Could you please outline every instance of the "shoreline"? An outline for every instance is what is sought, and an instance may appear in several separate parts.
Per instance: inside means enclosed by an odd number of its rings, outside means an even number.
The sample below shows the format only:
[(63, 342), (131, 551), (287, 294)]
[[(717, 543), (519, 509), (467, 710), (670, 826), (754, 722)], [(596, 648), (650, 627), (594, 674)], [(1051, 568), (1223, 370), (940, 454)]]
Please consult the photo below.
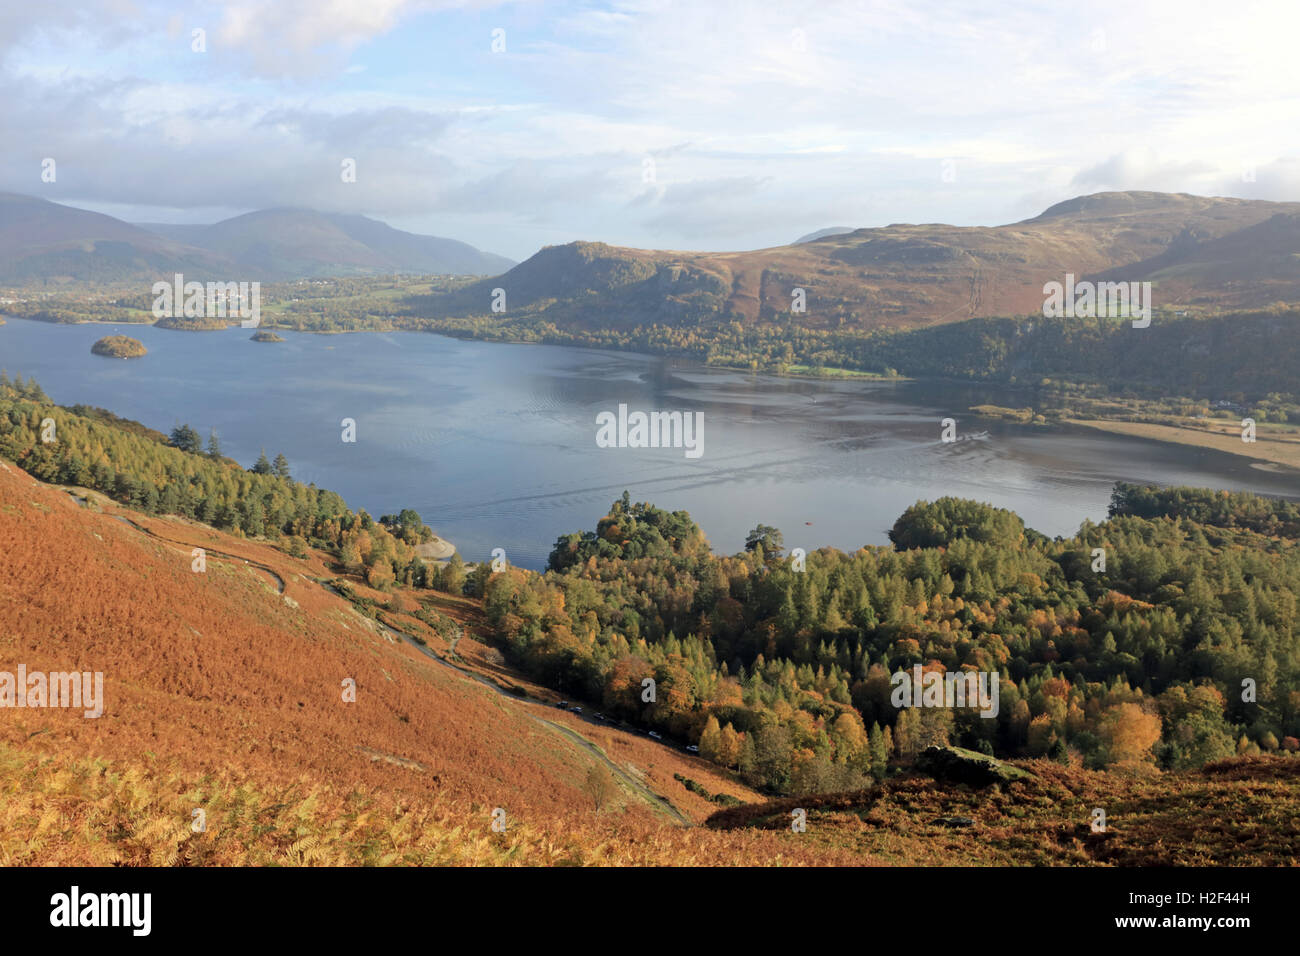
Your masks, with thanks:
[[(1091, 418), (1061, 418), (1059, 424), (1144, 440), (1211, 450), (1250, 460), (1255, 468), (1267, 472), (1300, 474), (1300, 430), (1295, 441), (1276, 439), (1269, 431), (1262, 431), (1252, 445), (1241, 442), (1237, 425), (1224, 421), (1225, 431), (1214, 432), (1195, 427)], [(521, 342), (455, 334), (453, 330), (433, 329), (375, 329), (301, 330), (263, 323), (258, 330), (314, 335), (385, 334), (405, 333), (434, 335), (462, 341), (509, 345), (550, 345), (595, 352), (612, 352), (649, 359), (662, 359), (690, 362), (698, 368), (821, 382), (859, 382), (872, 385), (925, 383), (950, 384), (1006, 390), (1029, 390), (1031, 386), (986, 383), (957, 379), (900, 376), (888, 377), (875, 373), (828, 368), (827, 374), (811, 374), (801, 365), (798, 371), (781, 371), (773, 369), (751, 369), (723, 364), (711, 365), (689, 356), (586, 345), (545, 342)], [(162, 326), (155, 322), (134, 322), (91, 320), (68, 323), (51, 323), (40, 319), (0, 315), (0, 323), (9, 318), (50, 325), (152, 326), (170, 331), (222, 331), (218, 329), (191, 329)], [(444, 541), (445, 547), (436, 548), (428, 560), (445, 561), (456, 551), (454, 545)], [(232, 321), (226, 329), (238, 329), (238, 325)]]
[(415, 550), (417, 557), (426, 562), (445, 563), (456, 553), (456, 546), (436, 533), (432, 541), (415, 546)]
[(1219, 434), (1191, 428), (1142, 422), (1114, 421), (1102, 419), (1061, 419), (1063, 424), (1151, 441), (1194, 447), (1220, 452), (1253, 461), (1256, 467), (1267, 472), (1300, 474), (1300, 441), (1293, 442), (1270, 440), (1261, 434), (1254, 444), (1241, 442), (1237, 425), (1232, 427), (1235, 434)]

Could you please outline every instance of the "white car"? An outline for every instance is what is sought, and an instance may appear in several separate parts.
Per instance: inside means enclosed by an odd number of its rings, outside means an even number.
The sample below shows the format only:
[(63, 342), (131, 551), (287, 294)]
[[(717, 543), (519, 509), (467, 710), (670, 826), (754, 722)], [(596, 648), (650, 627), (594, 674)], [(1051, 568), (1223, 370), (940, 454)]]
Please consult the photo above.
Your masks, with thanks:
[(653, 731), (649, 731), (649, 736), (654, 739), (659, 740), (663, 740), (662, 735), (657, 732)]
[(688, 745), (686, 748), (687, 752), (698, 753), (700, 748), (696, 745)]

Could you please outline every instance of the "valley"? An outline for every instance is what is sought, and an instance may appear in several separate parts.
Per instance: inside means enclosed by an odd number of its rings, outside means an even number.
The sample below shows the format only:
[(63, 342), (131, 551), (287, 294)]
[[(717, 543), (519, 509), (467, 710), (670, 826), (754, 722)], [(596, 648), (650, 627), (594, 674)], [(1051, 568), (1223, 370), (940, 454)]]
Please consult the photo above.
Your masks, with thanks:
[[(125, 272), (90, 293), (74, 277), (8, 289), (1, 364), (27, 377), (0, 380), (0, 600), (9, 594), (5, 652), (38, 670), (73, 666), (106, 674), (108, 705), (94, 727), (54, 708), (22, 714), (0, 737), (12, 798), (0, 825), (5, 860), (24, 864), (961, 865), (1279, 865), (1295, 854), (1300, 712), (1293, 630), (1297, 563), (1296, 313), (1287, 265), (1290, 206), (1133, 193), (1081, 197), (1009, 227), (900, 226), (840, 232), (753, 254), (650, 253), (587, 242), (548, 248), (498, 276), (380, 274), (364, 255), (345, 275), (319, 246), (309, 269), (297, 244), (309, 213), (278, 211), (200, 230), (152, 227), (155, 255), (186, 255), (187, 277), (248, 254), (240, 229), (271, 235), (257, 336), (217, 316), (153, 318), (149, 299)], [(1110, 315), (1043, 316), (1043, 272), (1147, 287), (1142, 323)], [(977, 703), (888, 705), (890, 673), (981, 687)], [(1198, 275), (1219, 276), (1207, 249), (1257, 262), (1251, 295), (1201, 296)], [(129, 331), (130, 366), (88, 354), (104, 324)], [(370, 231), (365, 240), (406, 256), (419, 242)]]

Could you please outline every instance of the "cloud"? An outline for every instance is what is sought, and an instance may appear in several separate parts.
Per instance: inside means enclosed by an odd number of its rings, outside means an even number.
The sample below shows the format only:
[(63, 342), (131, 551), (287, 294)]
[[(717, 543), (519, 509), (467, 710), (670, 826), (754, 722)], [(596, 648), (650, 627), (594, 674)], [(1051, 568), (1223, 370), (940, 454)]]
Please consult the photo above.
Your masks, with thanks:
[[(1082, 191), (1152, 189), (1295, 200), (1300, 131), (1287, 121), (1300, 97), (1290, 46), (1300, 26), (1300, 7), (1289, 0), (1237, 0), (1229, 9), (1209, 0), (1096, 0), (1085, 8), (1041, 0), (1011, 0), (993, 5), (937, 0), (830, 0), (800, 7), (769, 0), (555, 0), (542, 5), (446, 0), (237, 0), (164, 4), (159, 0), (51, 1), (55, 6), (11, 5), (0, 14), (0, 133), (9, 146), (0, 157), (0, 188), (128, 209), (244, 209), (289, 204), (419, 220), (464, 230), (467, 241), (521, 258), (533, 250), (517, 245), (583, 237), (636, 245), (753, 248), (833, 224), (868, 226), (896, 221), (1013, 222)], [(47, 155), (59, 159), (59, 183), (40, 184), (39, 161)], [(199, 24), (208, 29), (208, 53), (190, 53), (189, 30)], [(358, 182), (341, 184), (338, 165), (345, 156), (358, 160)], [(490, 54), (488, 30), (507, 29), (508, 53)], [(644, 182), (644, 158), (654, 159), (654, 182)], [(947, 159), (955, 160), (955, 176), (940, 176)]]
[(256, 122), (256, 127), (272, 127), (282, 132), (291, 132), (303, 141), (345, 150), (360, 145), (434, 143), (455, 119), (453, 113), (426, 111), (394, 106), (374, 109), (363, 109), (334, 113), (311, 109), (278, 108), (265, 113)]
[(215, 33), (217, 43), (239, 54), (240, 63), (251, 73), (266, 77), (309, 76), (346, 68), (346, 56), (359, 46), (393, 30), (402, 19), (419, 12), (460, 7), (463, 3), (428, 0), (232, 0), (224, 4)]
[(480, 214), (492, 212), (505, 213), (512, 217), (536, 222), (541, 221), (553, 210), (587, 203), (607, 195), (614, 187), (608, 170), (586, 168), (580, 172), (555, 164), (520, 159), (499, 172), (446, 191), (434, 205), (438, 211)]
[(1143, 148), (1118, 153), (1095, 165), (1079, 171), (1071, 181), (1071, 185), (1084, 191), (1125, 190), (1189, 191), (1198, 183), (1202, 184), (1220, 173), (1216, 164), (1196, 159), (1186, 160), (1163, 158), (1152, 148)]

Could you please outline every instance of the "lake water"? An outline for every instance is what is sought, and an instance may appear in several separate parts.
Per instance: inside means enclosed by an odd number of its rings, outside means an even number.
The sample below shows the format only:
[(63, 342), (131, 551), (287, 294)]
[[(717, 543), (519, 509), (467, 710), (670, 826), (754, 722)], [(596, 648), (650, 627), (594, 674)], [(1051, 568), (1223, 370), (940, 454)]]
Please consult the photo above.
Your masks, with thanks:
[[(739, 551), (748, 531), (761, 522), (782, 529), (787, 547), (886, 545), (888, 528), (909, 504), (948, 495), (974, 498), (1017, 511), (1029, 525), (1050, 536), (1073, 534), (1084, 519), (1103, 520), (1114, 480), (1193, 485), (1296, 496), (1300, 490), (1294, 476), (1267, 473), (1222, 453), (1072, 429), (1043, 429), (979, 421), (965, 409), (999, 397), (988, 389), (930, 384), (803, 380), (706, 368), (685, 361), (595, 350), (469, 342), (422, 333), (282, 334), (284, 344), (253, 343), (244, 329), (197, 333), (136, 326), (58, 325), (11, 319), (0, 330), (0, 367), (36, 379), (56, 403), (98, 405), (164, 432), (181, 423), (218, 432), (224, 453), (250, 466), (260, 451), (285, 453), (296, 479), (333, 490), (376, 517), (411, 506), (473, 562), (500, 546), (517, 566), (541, 568), (558, 535), (592, 527), (623, 490), (666, 509), (688, 509), (719, 552)], [(595, 416), (622, 403), (631, 410), (703, 412), (703, 455), (689, 459), (681, 448), (599, 448)], [(141, 340), (150, 354), (138, 360), (115, 360), (90, 354), (97, 338), (120, 332)], [(959, 442), (940, 442), (940, 420), (957, 419)], [(356, 420), (356, 444), (341, 441), (343, 418)]]

